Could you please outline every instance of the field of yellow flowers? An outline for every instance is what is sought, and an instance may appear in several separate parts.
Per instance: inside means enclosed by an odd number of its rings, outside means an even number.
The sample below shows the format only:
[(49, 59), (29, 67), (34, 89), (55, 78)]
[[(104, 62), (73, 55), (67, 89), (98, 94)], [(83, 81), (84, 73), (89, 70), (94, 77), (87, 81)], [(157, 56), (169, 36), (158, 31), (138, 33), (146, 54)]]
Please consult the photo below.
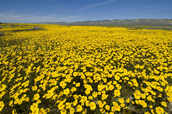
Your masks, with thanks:
[[(4, 24), (0, 29), (0, 109), (0, 113), (5, 114), (29, 114), (45, 114), (68, 113), (72, 114), (76, 112), (78, 113), (97, 114), (103, 113), (110, 114), (120, 114), (129, 113), (130, 110), (140, 113), (150, 114), (160, 114), (169, 113), (169, 105), (172, 101), (172, 31), (162, 30), (132, 29), (117, 27), (76, 26), (41, 25), (22, 24), (13, 26)], [(36, 26), (42, 28), (42, 30), (38, 30), (32, 29)]]

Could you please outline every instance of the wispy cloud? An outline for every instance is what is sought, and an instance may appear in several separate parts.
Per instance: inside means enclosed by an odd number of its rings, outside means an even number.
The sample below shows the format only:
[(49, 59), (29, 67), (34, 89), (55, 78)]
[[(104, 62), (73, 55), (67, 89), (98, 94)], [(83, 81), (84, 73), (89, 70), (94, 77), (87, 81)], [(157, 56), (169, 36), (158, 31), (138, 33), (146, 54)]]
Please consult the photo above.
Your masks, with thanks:
[(103, 1), (91, 4), (85, 6), (79, 9), (82, 10), (86, 10), (87, 9), (99, 7), (107, 5), (111, 3), (117, 2), (119, 0), (103, 0)]
[(29, 15), (19, 14), (11, 13), (0, 13), (0, 21), (7, 22), (59, 22), (64, 21), (68, 22), (69, 21), (73, 21), (77, 19), (78, 18), (80, 17), (78, 16), (67, 16), (59, 17), (55, 15), (39, 16), (31, 14), (33, 15)]

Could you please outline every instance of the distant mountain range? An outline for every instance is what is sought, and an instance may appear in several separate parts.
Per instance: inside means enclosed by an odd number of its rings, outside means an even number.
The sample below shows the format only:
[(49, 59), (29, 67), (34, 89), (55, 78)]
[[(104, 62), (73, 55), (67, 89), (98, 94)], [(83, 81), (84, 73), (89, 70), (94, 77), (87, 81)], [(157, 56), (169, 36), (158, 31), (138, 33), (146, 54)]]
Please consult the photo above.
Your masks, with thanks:
[(150, 25), (152, 26), (163, 25), (165, 26), (172, 25), (172, 19), (133, 19), (121, 20), (116, 19), (112, 20), (104, 20), (92, 21), (88, 21), (72, 22), (67, 24), (78, 25), (134, 25), (132, 24), (137, 25)]
[(103, 20), (89, 21), (85, 21), (69, 22), (52, 22), (47, 24), (53, 24), (68, 25), (72, 25), (89, 26), (118, 26), (123, 27), (138, 28), (142, 28), (159, 29), (168, 29), (172, 30), (172, 19), (126, 19), (124, 20), (115, 19), (111, 20)]

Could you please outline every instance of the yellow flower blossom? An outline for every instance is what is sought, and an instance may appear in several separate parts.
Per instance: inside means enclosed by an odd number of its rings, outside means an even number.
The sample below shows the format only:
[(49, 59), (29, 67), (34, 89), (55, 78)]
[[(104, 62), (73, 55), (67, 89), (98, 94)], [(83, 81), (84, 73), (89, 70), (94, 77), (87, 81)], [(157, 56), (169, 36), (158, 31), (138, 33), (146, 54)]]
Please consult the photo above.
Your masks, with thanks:
[(38, 101), (40, 97), (38, 93), (34, 95), (33, 100), (37, 101), (37, 99)]
[(91, 110), (95, 110), (96, 108), (96, 104), (94, 102), (90, 102), (90, 104), (89, 105)]
[(3, 101), (0, 101), (0, 112), (1, 112), (5, 105)]
[(161, 107), (157, 107), (155, 108), (156, 112), (156, 113), (160, 114), (164, 114), (164, 109)]
[(68, 87), (67, 89), (64, 90), (64, 94), (67, 95), (71, 92), (70, 91)]
[(81, 112), (83, 109), (81, 105), (77, 105), (77, 112)]

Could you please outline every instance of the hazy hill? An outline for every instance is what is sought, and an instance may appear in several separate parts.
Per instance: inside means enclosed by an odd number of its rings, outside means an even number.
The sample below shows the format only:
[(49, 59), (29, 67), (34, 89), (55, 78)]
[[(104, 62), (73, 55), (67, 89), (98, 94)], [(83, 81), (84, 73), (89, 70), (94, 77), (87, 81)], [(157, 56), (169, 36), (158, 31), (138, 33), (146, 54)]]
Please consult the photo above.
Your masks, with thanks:
[(115, 19), (113, 20), (105, 20), (89, 21), (85, 21), (71, 22), (65, 23), (67, 22), (60, 22), (54, 23), (52, 24), (68, 25), (85, 25), (100, 26), (120, 26), (124, 27), (139, 28), (143, 28), (164, 29), (171, 29), (172, 31), (172, 19), (129, 19), (123, 20)]
[(164, 26), (172, 25), (172, 19), (134, 19), (128, 20), (130, 19), (126, 20), (121, 20), (113, 19), (115, 20), (110, 20), (94, 21), (83, 21), (70, 23), (70, 24), (75, 25), (79, 24), (80, 25), (123, 25), (121, 26), (126, 25), (126, 26), (129, 25), (127, 26), (134, 25), (144, 25), (157, 26), (161, 26), (159, 25)]

